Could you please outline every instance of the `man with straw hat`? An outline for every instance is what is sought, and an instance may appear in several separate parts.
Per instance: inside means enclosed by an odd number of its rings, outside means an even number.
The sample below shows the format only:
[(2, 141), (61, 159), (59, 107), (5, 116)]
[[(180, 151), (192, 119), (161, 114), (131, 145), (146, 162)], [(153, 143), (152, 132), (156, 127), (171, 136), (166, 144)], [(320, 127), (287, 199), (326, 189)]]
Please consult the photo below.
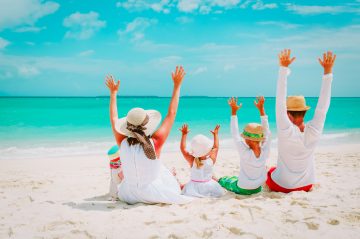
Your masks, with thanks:
[(287, 92), (287, 76), (291, 73), (288, 67), (296, 58), (290, 58), (290, 49), (286, 49), (279, 54), (280, 71), (277, 85), (276, 106), (276, 119), (278, 134), (278, 160), (276, 168), (271, 168), (268, 174), (267, 184), (271, 190), (286, 193), (293, 191), (309, 191), (315, 182), (314, 151), (322, 133), (325, 121), (326, 115), (330, 105), (332, 79), (333, 79), (332, 69), (336, 56), (331, 52), (323, 53), (323, 59), (318, 58), (320, 63), (324, 70), (324, 74), (320, 94), (313, 119), (305, 125), (304, 118), (305, 114), (310, 108), (306, 103), (304, 96), (290, 96), (286, 98)]

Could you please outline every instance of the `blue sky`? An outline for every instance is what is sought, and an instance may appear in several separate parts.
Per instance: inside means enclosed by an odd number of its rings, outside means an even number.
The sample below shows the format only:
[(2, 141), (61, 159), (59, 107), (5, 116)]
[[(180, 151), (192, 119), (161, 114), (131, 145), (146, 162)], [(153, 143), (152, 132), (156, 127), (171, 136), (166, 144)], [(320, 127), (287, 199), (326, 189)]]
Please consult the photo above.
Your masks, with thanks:
[(317, 96), (320, 88), (322, 69), (316, 59), (326, 50), (333, 50), (338, 55), (334, 72), (333, 96), (360, 96), (360, 1), (275, 1), (253, 0), (155, 0), (151, 1), (135, 0), (112, 1), (78, 0), (61, 1), (19, 0), (0, 0), (0, 96), (96, 96), (108, 94), (103, 82), (105, 74), (111, 73), (121, 80), (120, 95), (147, 95), (170, 96), (172, 87), (170, 73), (177, 64), (183, 64), (187, 73), (182, 90), (182, 95), (234, 96), (252, 96), (262, 94), (274, 97), (278, 69), (277, 54), (282, 48), (291, 48), (297, 58), (292, 67), (292, 73), (289, 83), (289, 94), (303, 94), (307, 96)]

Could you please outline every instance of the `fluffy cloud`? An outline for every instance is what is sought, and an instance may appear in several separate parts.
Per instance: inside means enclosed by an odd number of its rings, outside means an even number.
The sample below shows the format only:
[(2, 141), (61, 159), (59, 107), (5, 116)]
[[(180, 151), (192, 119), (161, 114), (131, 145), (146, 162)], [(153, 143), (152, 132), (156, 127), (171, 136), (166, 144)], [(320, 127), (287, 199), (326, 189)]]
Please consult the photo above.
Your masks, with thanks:
[(39, 0), (1, 0), (0, 17), (0, 30), (22, 26), (33, 26), (37, 20), (47, 15), (54, 13), (59, 8), (59, 4), (51, 1), (46, 1), (46, 2)]
[(106, 21), (99, 20), (99, 14), (96, 12), (92, 11), (88, 13), (84, 13), (76, 12), (65, 18), (62, 25), (70, 29), (65, 33), (65, 38), (71, 38), (81, 40), (89, 39), (90, 38), (98, 31), (102, 28), (106, 26)]
[(32, 66), (27, 66), (26, 65), (18, 67), (18, 71), (19, 75), (26, 77), (29, 77), (34, 76), (40, 74), (39, 70), (36, 67)]
[(252, 6), (252, 9), (257, 10), (272, 9), (279, 7), (276, 5), (278, 4), (272, 3), (270, 3), (266, 4), (261, 1), (262, 0), (260, 0), (256, 1)]
[(197, 68), (190, 74), (194, 75), (197, 75), (208, 71), (207, 67), (203, 66)]
[(128, 0), (126, 1), (120, 1), (116, 3), (116, 6), (120, 8), (124, 8), (130, 11), (137, 11), (148, 10), (150, 9), (157, 12), (169, 13), (170, 12), (170, 8), (173, 5), (170, 0), (152, 0), (148, 1), (142, 0)]
[(356, 13), (360, 14), (360, 4), (356, 4), (340, 6), (322, 6), (310, 5), (312, 6), (306, 5), (301, 5), (289, 4), (291, 3), (284, 5), (286, 6), (286, 10), (290, 11), (296, 14), (303, 15), (310, 15), (327, 14), (331, 14), (336, 15), (334, 14), (349, 13)]
[(138, 41), (142, 40), (144, 37), (144, 31), (149, 27), (155, 24), (157, 24), (158, 21), (156, 19), (152, 19), (139, 17), (137, 18), (136, 18), (131, 22), (127, 24), (125, 30), (119, 30), (118, 33), (119, 36), (122, 37), (130, 36), (131, 40), (135, 42)]
[(93, 50), (85, 50), (87, 51), (83, 51), (78, 54), (78, 56), (83, 57), (87, 57), (92, 55), (96, 52)]
[(278, 27), (289, 30), (290, 29), (295, 29), (301, 26), (300, 24), (294, 24), (285, 22), (273, 21), (260, 21), (262, 22), (257, 22), (258, 25), (267, 26), (273, 26)]
[(46, 27), (42, 27), (30, 26), (23, 26), (25, 27), (20, 27), (16, 29), (15, 28), (15, 32), (39, 32), (45, 29), (46, 29)]
[(4, 49), (4, 48), (10, 44), (10, 42), (5, 39), (1, 37), (0, 38), (0, 50)]
[(239, 4), (240, 0), (212, 0), (214, 1), (208, 0), (179, 0), (178, 4), (177, 6), (179, 11), (184, 12), (193, 12), (197, 10), (202, 14), (207, 14), (211, 12), (212, 12), (213, 8), (224, 8), (226, 9), (235, 7)]

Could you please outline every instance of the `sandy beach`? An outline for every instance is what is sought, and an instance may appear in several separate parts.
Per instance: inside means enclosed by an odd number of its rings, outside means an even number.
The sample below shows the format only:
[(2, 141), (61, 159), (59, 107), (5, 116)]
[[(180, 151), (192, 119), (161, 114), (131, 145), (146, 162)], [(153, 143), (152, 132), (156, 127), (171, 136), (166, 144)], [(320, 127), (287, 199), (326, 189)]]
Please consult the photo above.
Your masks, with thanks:
[[(108, 200), (109, 173), (108, 162), (105, 155), (78, 156), (74, 158), (52, 158), (13, 160), (0, 160), (1, 189), (0, 194), (0, 238), (240, 238), (357, 238), (360, 232), (360, 181), (359, 177), (360, 161), (360, 144), (345, 145), (337, 147), (319, 147), (316, 154), (316, 163), (318, 183), (311, 193), (299, 192), (287, 194), (264, 191), (251, 197), (239, 196), (229, 192), (221, 199), (199, 199), (187, 205), (128, 205), (122, 202)], [(221, 150), (215, 170), (216, 176), (237, 174), (239, 167), (239, 160), (235, 150)], [(162, 159), (168, 167), (175, 167), (181, 182), (186, 182), (190, 171), (179, 153), (169, 152), (162, 155)], [(276, 163), (276, 150), (272, 150), (270, 166)]]

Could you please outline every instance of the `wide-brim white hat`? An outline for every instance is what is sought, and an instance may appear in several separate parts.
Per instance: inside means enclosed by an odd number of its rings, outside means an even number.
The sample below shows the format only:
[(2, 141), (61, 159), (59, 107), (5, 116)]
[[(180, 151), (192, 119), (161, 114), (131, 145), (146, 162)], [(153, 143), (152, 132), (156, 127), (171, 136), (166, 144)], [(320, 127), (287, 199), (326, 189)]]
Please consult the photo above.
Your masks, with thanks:
[(136, 126), (141, 125), (148, 115), (149, 119), (148, 122), (143, 126), (147, 129), (144, 130), (146, 136), (152, 135), (154, 133), (161, 121), (161, 113), (155, 110), (145, 110), (141, 108), (133, 108), (128, 112), (127, 116), (122, 118), (118, 119), (115, 125), (115, 128), (117, 132), (126, 136), (131, 137), (135, 137), (132, 132), (127, 129), (127, 124), (128, 122)]
[(203, 135), (199, 134), (194, 137), (191, 142), (191, 155), (198, 158), (206, 155), (210, 152), (213, 147), (213, 142), (207, 137)]

